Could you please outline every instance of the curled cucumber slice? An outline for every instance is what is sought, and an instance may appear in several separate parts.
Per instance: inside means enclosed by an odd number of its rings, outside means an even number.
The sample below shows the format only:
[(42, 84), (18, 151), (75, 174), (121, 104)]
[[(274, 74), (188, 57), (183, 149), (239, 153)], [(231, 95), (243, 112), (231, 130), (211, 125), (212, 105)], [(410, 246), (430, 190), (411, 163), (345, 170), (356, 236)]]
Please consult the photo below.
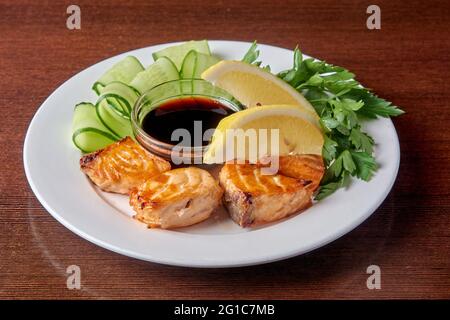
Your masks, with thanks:
[(124, 137), (129, 136), (133, 137), (133, 133), (131, 124), (130, 120), (119, 115), (111, 106), (105, 98), (95, 105), (96, 111), (97, 116), (102, 124), (113, 134), (119, 138), (123, 138)]
[(72, 125), (73, 134), (72, 137), (73, 142), (78, 149), (85, 153), (92, 152), (105, 147), (119, 139), (108, 130), (101, 122), (97, 116), (95, 106), (90, 103), (83, 102), (76, 105), (75, 107)]
[(94, 84), (92, 88), (99, 96), (103, 88), (107, 85), (112, 82), (118, 81), (127, 84), (131, 82), (138, 73), (144, 70), (144, 68), (137, 58), (133, 56), (128, 56), (114, 65), (101, 76)]
[(221, 60), (214, 56), (200, 53), (192, 49), (185, 57), (183, 61), (180, 73), (181, 78), (185, 79), (194, 78), (201, 78), (201, 74), (207, 69)]
[(184, 59), (188, 52), (192, 50), (206, 55), (210, 55), (211, 53), (207, 40), (201, 40), (199, 41), (189, 41), (179, 45), (172, 46), (156, 52), (152, 54), (155, 61), (156, 61), (162, 57), (166, 57), (170, 59), (175, 65), (178, 70), (180, 70)]
[(177, 69), (174, 64), (170, 59), (166, 57), (162, 57), (152, 64), (146, 69), (137, 74), (135, 78), (131, 81), (130, 85), (137, 90), (141, 94), (150, 89), (160, 84), (168, 81), (175, 80), (179, 79), (179, 74)]
[(110, 83), (102, 89), (101, 94), (98, 99), (96, 105), (98, 105), (104, 100), (106, 100), (113, 110), (119, 115), (129, 120), (132, 108), (139, 96), (139, 93), (133, 88), (121, 82), (116, 81)]

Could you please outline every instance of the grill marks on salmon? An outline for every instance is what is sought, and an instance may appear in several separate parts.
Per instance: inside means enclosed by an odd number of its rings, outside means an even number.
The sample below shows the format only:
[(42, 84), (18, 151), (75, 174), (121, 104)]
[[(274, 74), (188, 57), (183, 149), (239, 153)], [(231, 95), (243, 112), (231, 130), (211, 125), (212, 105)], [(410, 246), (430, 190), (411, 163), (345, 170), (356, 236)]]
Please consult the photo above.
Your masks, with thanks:
[(278, 220), (310, 206), (312, 191), (306, 185), (304, 181), (277, 174), (273, 175), (262, 175), (260, 166), (249, 164), (225, 164), (219, 175), (220, 184), (225, 190), (223, 201), (232, 219), (238, 224), (243, 227), (248, 227)]
[(80, 169), (98, 186), (105, 191), (130, 195), (130, 204), (136, 213), (135, 218), (151, 227), (168, 229), (189, 226), (207, 219), (220, 204), (221, 199), (234, 221), (244, 228), (278, 220), (305, 209), (312, 205), (311, 199), (313, 192), (317, 189), (325, 171), (323, 160), (319, 155), (299, 155), (279, 157), (279, 171), (273, 175), (264, 175), (261, 171), (263, 167), (271, 164), (238, 164), (226, 163), (221, 170), (218, 183), (207, 171), (193, 167), (172, 170), (169, 162), (151, 154), (129, 137), (98, 151), (83, 156), (80, 160)]
[(324, 174), (325, 169), (322, 157), (318, 155), (293, 155), (291, 156), (283, 156), (279, 157), (279, 167), (278, 174), (293, 178), (302, 180), (307, 183), (309, 188), (313, 191), (317, 189)]
[(128, 194), (131, 189), (138, 186), (147, 180), (163, 172), (170, 170), (171, 167), (169, 162), (150, 153), (129, 137), (127, 137), (98, 151), (83, 156), (80, 160), (80, 166), (82, 171), (99, 187), (105, 191), (124, 194)]
[(136, 212), (135, 218), (151, 227), (155, 227), (167, 229), (188, 226), (202, 221), (208, 218), (215, 209), (220, 205), (220, 201), (223, 192), (218, 183), (207, 171), (192, 167), (171, 170), (163, 173), (145, 182), (138, 187), (132, 190), (130, 194), (130, 204)]
[(248, 227), (278, 220), (305, 209), (312, 205), (311, 197), (319, 184), (324, 172), (323, 162), (320, 156), (305, 155), (280, 157), (278, 174), (264, 176), (261, 172), (262, 164), (225, 164), (219, 175), (220, 185), (225, 189), (223, 201), (232, 219), (242, 227)]

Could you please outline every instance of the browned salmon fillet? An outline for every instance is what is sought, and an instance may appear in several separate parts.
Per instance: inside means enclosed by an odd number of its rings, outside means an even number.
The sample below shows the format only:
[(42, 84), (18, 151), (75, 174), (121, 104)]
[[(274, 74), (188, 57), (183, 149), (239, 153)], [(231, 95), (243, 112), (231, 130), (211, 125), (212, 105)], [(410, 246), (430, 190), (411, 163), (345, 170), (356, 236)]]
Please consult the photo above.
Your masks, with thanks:
[(261, 166), (250, 164), (230, 164), (224, 165), (220, 172), (219, 176), (220, 184), (225, 190), (223, 201), (232, 219), (242, 227), (247, 227), (278, 220), (292, 214), (311, 206), (312, 189), (307, 187), (310, 182), (285, 176), (280, 174), (270, 175), (265, 175), (261, 174)]
[(318, 155), (294, 155), (292, 156), (283, 156), (279, 157), (279, 167), (278, 174), (293, 178), (302, 180), (306, 182), (311, 190), (314, 191), (317, 189), (324, 174), (325, 169), (322, 157)]
[(80, 166), (82, 171), (98, 186), (105, 191), (124, 194), (128, 194), (131, 189), (138, 186), (147, 180), (162, 172), (170, 170), (171, 167), (169, 162), (150, 153), (129, 137), (127, 137), (102, 149), (84, 156), (80, 160)]
[(171, 170), (163, 173), (145, 182), (137, 188), (132, 190), (130, 194), (130, 204), (136, 212), (135, 218), (145, 223), (150, 227), (157, 227), (167, 229), (188, 226), (202, 221), (208, 218), (215, 209), (220, 205), (220, 201), (223, 192), (217, 181), (205, 170), (192, 167)]

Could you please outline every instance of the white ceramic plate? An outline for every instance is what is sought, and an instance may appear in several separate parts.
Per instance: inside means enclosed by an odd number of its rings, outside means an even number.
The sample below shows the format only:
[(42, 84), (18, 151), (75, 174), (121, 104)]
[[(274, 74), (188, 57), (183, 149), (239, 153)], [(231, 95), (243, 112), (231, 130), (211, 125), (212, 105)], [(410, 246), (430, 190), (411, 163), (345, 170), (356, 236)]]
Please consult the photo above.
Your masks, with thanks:
[[(96, 189), (79, 169), (80, 152), (71, 144), (71, 123), (74, 105), (81, 101), (96, 101), (96, 96), (89, 88), (101, 74), (116, 62), (128, 55), (134, 55), (146, 66), (152, 62), (151, 53), (174, 43), (135, 50), (107, 59), (88, 68), (69, 79), (49, 96), (36, 113), (29, 127), (24, 144), (24, 167), (30, 186), (43, 206), (62, 224), (80, 236), (98, 245), (118, 253), (143, 260), (172, 265), (198, 267), (223, 267), (259, 264), (278, 260), (301, 254), (322, 246), (338, 238), (353, 229), (371, 215), (387, 196), (395, 180), (399, 165), (399, 143), (393, 123), (387, 119), (380, 119), (369, 123), (366, 127), (377, 143), (375, 152), (380, 168), (369, 184), (355, 179), (347, 190), (341, 190), (302, 213), (268, 226), (250, 230), (241, 228), (232, 222), (224, 212), (217, 212), (213, 217), (202, 223), (192, 227), (172, 231), (151, 229), (131, 218), (132, 212), (126, 196), (104, 193)], [(259, 45), (262, 62), (270, 65), (274, 73), (289, 68), (292, 63), (293, 51), (268, 45)], [(240, 59), (249, 47), (250, 43), (230, 41), (210, 41), (211, 51), (225, 59)]]

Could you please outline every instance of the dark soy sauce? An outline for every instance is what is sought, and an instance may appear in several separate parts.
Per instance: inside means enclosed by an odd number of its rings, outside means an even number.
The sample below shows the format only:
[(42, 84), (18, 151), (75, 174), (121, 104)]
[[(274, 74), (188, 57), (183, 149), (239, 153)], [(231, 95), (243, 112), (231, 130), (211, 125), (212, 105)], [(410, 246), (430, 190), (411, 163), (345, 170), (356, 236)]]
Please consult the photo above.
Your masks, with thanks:
[(202, 137), (206, 130), (216, 128), (219, 122), (225, 117), (233, 113), (233, 110), (217, 101), (211, 99), (200, 97), (186, 97), (168, 101), (159, 106), (157, 109), (153, 110), (146, 115), (142, 122), (142, 127), (145, 132), (152, 137), (166, 143), (173, 144), (179, 143), (171, 140), (172, 132), (180, 128), (185, 129), (190, 132), (191, 140), (188, 144), (190, 146), (205, 146), (210, 142), (202, 140), (201, 145), (195, 145), (196, 141), (194, 138), (194, 121), (201, 121), (202, 125)]

